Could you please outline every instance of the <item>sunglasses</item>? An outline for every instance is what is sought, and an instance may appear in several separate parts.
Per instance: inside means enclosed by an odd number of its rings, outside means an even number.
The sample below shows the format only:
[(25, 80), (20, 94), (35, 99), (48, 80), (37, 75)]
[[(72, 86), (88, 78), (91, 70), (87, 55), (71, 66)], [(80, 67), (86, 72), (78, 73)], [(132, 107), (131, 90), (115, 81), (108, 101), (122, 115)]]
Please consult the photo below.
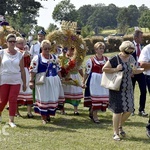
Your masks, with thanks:
[(50, 50), (50, 48), (44, 48), (44, 50)]
[(15, 43), (18, 44), (25, 44), (23, 43)]
[(96, 49), (98, 50), (104, 50), (106, 48), (100, 47), (98, 48)]
[(7, 41), (10, 43), (16, 43), (16, 41)]
[(133, 53), (134, 51), (129, 52), (125, 51), (123, 52), (128, 55)]

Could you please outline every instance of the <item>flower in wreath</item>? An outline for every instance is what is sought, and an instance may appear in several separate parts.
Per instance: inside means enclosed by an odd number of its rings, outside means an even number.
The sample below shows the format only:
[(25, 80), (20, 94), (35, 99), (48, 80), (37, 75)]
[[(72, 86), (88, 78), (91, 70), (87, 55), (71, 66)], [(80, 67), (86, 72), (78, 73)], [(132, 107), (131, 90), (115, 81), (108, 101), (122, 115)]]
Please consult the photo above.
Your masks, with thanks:
[(70, 70), (74, 68), (76, 64), (75, 60), (70, 60), (68, 63), (67, 67), (65, 68), (68, 70)]
[(63, 67), (61, 67), (61, 73), (62, 77), (64, 77), (65, 78), (68, 74), (68, 70), (67, 70)]
[(130, 67), (132, 70), (136, 69), (135, 65), (132, 63), (130, 63)]

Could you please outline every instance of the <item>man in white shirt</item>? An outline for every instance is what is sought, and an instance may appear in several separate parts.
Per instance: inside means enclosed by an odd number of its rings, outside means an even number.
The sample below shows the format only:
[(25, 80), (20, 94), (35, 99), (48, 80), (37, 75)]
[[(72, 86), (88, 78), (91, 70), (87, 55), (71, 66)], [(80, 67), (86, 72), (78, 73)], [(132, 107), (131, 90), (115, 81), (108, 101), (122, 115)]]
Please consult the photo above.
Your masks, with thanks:
[[(150, 92), (150, 44), (149, 44), (143, 48), (140, 55), (138, 62), (139, 62), (141, 67), (145, 69), (145, 72), (144, 72), (146, 79), (146, 83), (148, 88), (149, 94)], [(146, 132), (148, 137), (150, 137), (150, 117), (149, 119), (147, 127), (146, 125), (147, 132)]]
[(41, 49), (41, 43), (45, 38), (46, 32), (44, 30), (40, 30), (38, 33), (38, 41), (34, 44), (32, 45), (30, 49), (31, 59), (36, 55), (40, 54), (41, 53), (40, 49), (41, 51), (40, 47)]

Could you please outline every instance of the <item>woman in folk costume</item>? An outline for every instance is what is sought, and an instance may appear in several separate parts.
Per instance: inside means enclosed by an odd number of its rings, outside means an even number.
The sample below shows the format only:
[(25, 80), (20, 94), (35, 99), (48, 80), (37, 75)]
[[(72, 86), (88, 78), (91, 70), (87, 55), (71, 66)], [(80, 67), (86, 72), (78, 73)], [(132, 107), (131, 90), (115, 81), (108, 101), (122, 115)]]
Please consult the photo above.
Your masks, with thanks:
[[(58, 104), (62, 103), (63, 105), (64, 99), (64, 95), (63, 88), (61, 82), (61, 77), (60, 68), (58, 64), (56, 56), (52, 54), (50, 54), (51, 47), (51, 43), (47, 40), (43, 40), (41, 44), (41, 46), (42, 52), (38, 55), (34, 56), (34, 57), (31, 62), (30, 71), (30, 87), (32, 90), (35, 86), (35, 96), (36, 102), (34, 108), (35, 113), (37, 113), (41, 115), (42, 120), (43, 124), (45, 124), (50, 121), (50, 115), (53, 116), (54, 116), (57, 108), (58, 108)], [(45, 80), (44, 84), (38, 85), (37, 83), (36, 85), (35, 79), (39, 73), (43, 73), (44, 71), (46, 74)]]
[[(21, 87), (20, 92), (21, 93), (19, 93), (17, 101), (18, 105), (27, 105), (27, 117), (29, 118), (33, 118), (33, 116), (31, 112), (31, 108), (32, 110), (31, 106), (33, 105), (33, 100), (32, 91), (29, 86), (29, 74), (30, 60), (31, 62), (30, 57), (30, 55), (28, 49), (27, 49), (25, 44), (27, 43), (25, 42), (24, 38), (20, 37), (17, 37), (16, 40), (16, 45), (15, 49), (19, 50), (22, 54), (23, 52), (24, 60), (24, 65), (26, 76), (26, 84), (27, 88), (25, 92), (24, 93)], [(19, 112), (19, 108), (16, 115), (18, 116), (21, 116)]]
[[(71, 82), (75, 82), (73, 86), (73, 84), (63, 84), (63, 86), (65, 97), (65, 103), (68, 103), (74, 106), (74, 115), (79, 115), (78, 108), (79, 103), (80, 105), (81, 99), (82, 97), (83, 99), (83, 94), (82, 89), (80, 85), (81, 85), (81, 79), (79, 78), (83, 77), (83, 72), (81, 66), (78, 66), (76, 62), (77, 61), (73, 59), (73, 58), (75, 51), (76, 51), (74, 47), (71, 47), (71, 48), (67, 50), (64, 63), (65, 63), (64, 66), (67, 66), (68, 64), (68, 67), (66, 67), (66, 71), (68, 72), (69, 76), (68, 80), (71, 80)], [(63, 69), (63, 65), (62, 68), (62, 75), (64, 75)], [(65, 113), (64, 109), (63, 111), (63, 115)], [(67, 76), (66, 79), (67, 81)]]
[[(65, 102), (68, 103), (72, 104), (74, 107), (74, 115), (79, 115), (78, 110), (78, 106), (80, 102), (83, 97), (80, 78), (79, 73), (82, 77), (83, 76), (83, 72), (82, 71), (81, 66), (84, 60), (84, 58), (86, 54), (87, 48), (85, 43), (82, 37), (77, 34), (76, 33), (77, 23), (75, 22), (62, 21), (61, 26), (61, 30), (57, 30), (48, 34), (47, 37), (53, 43), (52, 48), (54, 45), (54, 51), (56, 51), (56, 47), (61, 46), (63, 47), (62, 53), (63, 54), (58, 56), (61, 68), (61, 73), (63, 78), (62, 82), (65, 96)], [(65, 114), (64, 110), (60, 107), (62, 114)], [(59, 51), (58, 49), (57, 54)]]
[[(89, 116), (93, 121), (95, 123), (99, 123), (98, 116), (98, 110), (100, 110), (104, 112), (108, 106), (109, 95), (108, 91), (109, 90), (104, 88), (100, 85), (102, 76), (102, 68), (108, 59), (106, 56), (103, 56), (105, 46), (103, 42), (97, 42), (94, 46), (95, 54), (96, 55), (87, 60), (86, 64), (86, 68), (84, 77), (83, 81), (83, 85), (85, 88), (84, 106), (87, 107), (89, 107)], [(86, 86), (85, 84), (86, 81)]]

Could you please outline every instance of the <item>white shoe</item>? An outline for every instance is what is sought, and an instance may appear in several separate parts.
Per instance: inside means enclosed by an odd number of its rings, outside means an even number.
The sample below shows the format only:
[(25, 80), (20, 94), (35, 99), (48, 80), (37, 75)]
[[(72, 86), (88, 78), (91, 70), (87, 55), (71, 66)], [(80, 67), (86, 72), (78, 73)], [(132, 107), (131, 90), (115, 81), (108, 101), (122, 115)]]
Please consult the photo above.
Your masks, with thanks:
[(17, 126), (12, 122), (9, 122), (9, 126), (13, 128)]
[(120, 141), (121, 140), (118, 134), (114, 134), (113, 139), (117, 141)]

